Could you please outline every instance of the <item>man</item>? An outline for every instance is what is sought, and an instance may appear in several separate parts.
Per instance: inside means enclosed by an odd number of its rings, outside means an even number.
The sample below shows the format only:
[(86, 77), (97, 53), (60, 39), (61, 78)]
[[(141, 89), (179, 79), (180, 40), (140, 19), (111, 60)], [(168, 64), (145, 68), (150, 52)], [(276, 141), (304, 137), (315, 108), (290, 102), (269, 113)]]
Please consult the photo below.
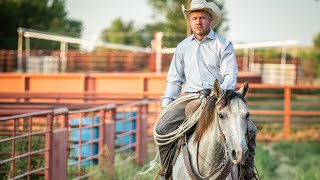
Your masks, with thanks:
[[(175, 52), (166, 78), (167, 82), (166, 90), (162, 99), (162, 108), (166, 107), (172, 102), (179, 97), (184, 83), (184, 94), (199, 93), (203, 95), (208, 96), (213, 88), (213, 82), (217, 79), (222, 89), (235, 89), (237, 81), (237, 75), (238, 71), (235, 52), (232, 43), (211, 29), (218, 26), (221, 20), (221, 14), (219, 8), (215, 3), (204, 0), (193, 0), (189, 9), (185, 9), (182, 4), (182, 8), (184, 15), (194, 33), (178, 44)], [(173, 107), (165, 113), (158, 123), (155, 129), (157, 134), (164, 135), (173, 131), (182, 123), (185, 118), (185, 107), (188, 102), (185, 102)], [(247, 159), (250, 165), (250, 169), (253, 173), (255, 150), (254, 152), (256, 128), (250, 120), (249, 131), (251, 141), (249, 143), (249, 155)], [(170, 145), (161, 145), (159, 148), (161, 163), (163, 165), (165, 157), (168, 151)]]

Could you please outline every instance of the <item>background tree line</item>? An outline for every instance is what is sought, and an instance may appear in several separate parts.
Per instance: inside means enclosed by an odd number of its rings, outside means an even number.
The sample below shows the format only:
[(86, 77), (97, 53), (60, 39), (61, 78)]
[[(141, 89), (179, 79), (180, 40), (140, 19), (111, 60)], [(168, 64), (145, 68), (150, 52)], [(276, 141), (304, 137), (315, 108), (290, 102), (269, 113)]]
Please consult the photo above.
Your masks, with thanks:
[[(17, 29), (21, 27), (43, 31), (51, 33), (55, 33), (80, 38), (83, 26), (81, 21), (68, 18), (66, 8), (66, 0), (0, 0), (0, 22), (3, 26), (0, 30), (0, 49), (17, 49)], [(151, 41), (155, 32), (160, 31), (164, 32), (163, 43), (163, 47), (174, 47), (182, 40), (186, 37), (187, 23), (183, 15), (181, 8), (181, 3), (187, 8), (189, 0), (147, 0), (154, 13), (152, 17), (156, 20), (152, 23), (147, 24), (140, 28), (135, 27), (134, 21), (125, 22), (120, 18), (114, 19), (110, 27), (105, 27), (100, 36), (101, 41), (130, 45), (146, 47), (151, 45)], [(320, 32), (314, 38), (314, 48), (300, 51), (299, 56), (301, 58), (314, 59), (315, 76), (318, 77), (320, 72)], [(228, 22), (223, 0), (214, 0), (222, 11), (222, 23), (214, 30), (224, 35), (229, 30)], [(57, 42), (42, 40), (32, 40), (31, 45), (32, 49), (59, 49), (60, 44)], [(79, 48), (76, 45), (69, 48)]]
[[(80, 37), (82, 30), (82, 22), (78, 20), (69, 19), (65, 8), (66, 0), (2, 0), (0, 3), (0, 23), (4, 25), (0, 30), (0, 49), (17, 49), (17, 29), (21, 27), (76, 37)], [(155, 22), (147, 24), (140, 28), (135, 27), (134, 21), (125, 22), (120, 18), (114, 19), (110, 27), (106, 27), (102, 32), (100, 36), (101, 40), (108, 42), (146, 47), (150, 46), (154, 32), (160, 31), (164, 32), (164, 46), (169, 47), (174, 47), (179, 42), (186, 37), (186, 30), (187, 25), (181, 9), (181, 4), (187, 5), (189, 0), (148, 0), (149, 4), (154, 11), (154, 15)], [(55, 42), (36, 40), (38, 41), (31, 41), (31, 45), (32, 49), (57, 49), (61, 45), (57, 42)], [(222, 23), (216, 30), (223, 33), (227, 31), (228, 27), (226, 21), (226, 16), (223, 16)], [(224, 14), (224, 2), (216, 2)], [(158, 19), (155, 17), (162, 17)]]
[[(82, 26), (82, 22), (80, 21), (67, 18), (67, 13), (65, 7), (65, 0), (0, 0), (0, 23), (2, 24), (2, 28), (0, 28), (0, 49), (17, 49), (17, 42), (18, 36), (17, 29), (21, 27), (54, 33), (62, 34), (77, 37), (81, 37)], [(31, 45), (32, 49), (57, 49), (61, 45), (57, 42), (37, 40), (38, 41), (31, 41)]]
[[(160, 31), (164, 33), (163, 42), (164, 47), (174, 47), (182, 40), (186, 37), (187, 27), (187, 23), (183, 15), (181, 6), (183, 3), (185, 7), (188, 7), (188, 0), (148, 0), (149, 4), (153, 10), (153, 18), (155, 19), (155, 23), (147, 24), (143, 27), (139, 29), (135, 28), (133, 21), (125, 22), (118, 18), (113, 21), (111, 26), (104, 29), (101, 34), (101, 39), (110, 42), (132, 45), (141, 46), (145, 47), (149, 46), (155, 32)], [(222, 19), (222, 23), (214, 30), (220, 33), (226, 33), (228, 29), (226, 14), (223, 1), (219, 1), (215, 1), (222, 11), (223, 14)]]

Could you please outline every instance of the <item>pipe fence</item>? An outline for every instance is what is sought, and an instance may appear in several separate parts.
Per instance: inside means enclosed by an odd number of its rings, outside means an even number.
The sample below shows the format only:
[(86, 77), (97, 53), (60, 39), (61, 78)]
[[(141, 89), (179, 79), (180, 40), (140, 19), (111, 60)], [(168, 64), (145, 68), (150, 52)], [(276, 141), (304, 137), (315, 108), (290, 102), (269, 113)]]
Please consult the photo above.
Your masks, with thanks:
[[(108, 176), (113, 177), (120, 175), (129, 176), (123, 166), (130, 163), (135, 163), (141, 165), (146, 162), (149, 151), (155, 151), (148, 148), (148, 140), (152, 140), (152, 128), (161, 109), (160, 98), (132, 102), (121, 105), (108, 104), (98, 106), (97, 99), (108, 101), (105, 97), (95, 94), (91, 94), (94, 98), (75, 103), (69, 103), (70, 107), (93, 103), (93, 107), (77, 110), (71, 110), (62, 106), (63, 98), (58, 99), (55, 103), (51, 102), (41, 109), (42, 104), (36, 105), (36, 98), (46, 98), (44, 94), (40, 96), (19, 96), (19, 102), (0, 105), (3, 112), (10, 110), (14, 113), (30, 111), (26, 114), (7, 117), (0, 117), (0, 172), (2, 179), (12, 179), (42, 177), (44, 179), (83, 179), (96, 174), (99, 170), (92, 170), (91, 165), (98, 165), (100, 169), (107, 171)], [(320, 122), (320, 87), (312, 86), (288, 86), (251, 84), (248, 96), (248, 103), (252, 119), (258, 128), (258, 135), (265, 133), (270, 136), (274, 131), (282, 132), (282, 139), (289, 139), (296, 131), (315, 129), (314, 134), (319, 136)], [(160, 97), (160, 93), (153, 92), (152, 95)], [(12, 97), (2, 96), (6, 98), (15, 98), (13, 93)], [(32, 107), (26, 108), (29, 102)], [(52, 107), (56, 109), (43, 110)], [(149, 92), (144, 91), (147, 95)], [(24, 103), (22, 107), (20, 103)], [(7, 115), (11, 113), (3, 113)]]
[(106, 171), (110, 179), (114, 178), (116, 168), (118, 173), (126, 173), (121, 171), (121, 167), (128, 162), (133, 162), (139, 165), (143, 164), (147, 161), (148, 155), (148, 136), (151, 136), (150, 131), (149, 123), (152, 124), (155, 114), (158, 114), (160, 109), (154, 109), (159, 106), (159, 101), (143, 100), (134, 103), (118, 106), (110, 104), (82, 110), (76, 110), (70, 111), (66, 108), (61, 108), (50, 110), (45, 110), (38, 112), (0, 118), (0, 145), (1, 149), (0, 164), (1, 179), (83, 179), (93, 176), (99, 169), (93, 170), (90, 166), (99, 164), (99, 167)]

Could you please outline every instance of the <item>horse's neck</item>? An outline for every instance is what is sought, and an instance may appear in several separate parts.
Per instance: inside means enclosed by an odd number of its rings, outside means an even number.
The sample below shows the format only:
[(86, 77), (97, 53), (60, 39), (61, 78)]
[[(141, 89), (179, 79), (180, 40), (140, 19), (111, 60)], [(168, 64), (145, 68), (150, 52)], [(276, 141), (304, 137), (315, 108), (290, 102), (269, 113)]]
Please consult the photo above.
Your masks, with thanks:
[(207, 176), (219, 166), (222, 162), (224, 158), (224, 145), (221, 141), (221, 135), (219, 130), (218, 123), (215, 121), (213, 125), (208, 129), (202, 137), (200, 143), (199, 141), (198, 156), (197, 158), (197, 144), (194, 145), (193, 152), (195, 155), (192, 156), (192, 162), (194, 166), (192, 167), (198, 167), (199, 171), (202, 176)]

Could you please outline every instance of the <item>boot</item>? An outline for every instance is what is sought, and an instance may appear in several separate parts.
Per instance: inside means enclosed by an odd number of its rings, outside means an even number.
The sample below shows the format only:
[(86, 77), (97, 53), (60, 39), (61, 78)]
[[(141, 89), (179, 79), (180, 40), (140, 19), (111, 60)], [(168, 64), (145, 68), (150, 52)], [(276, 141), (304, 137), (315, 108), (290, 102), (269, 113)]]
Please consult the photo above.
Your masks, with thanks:
[(159, 154), (160, 156), (161, 168), (159, 172), (159, 175), (162, 177), (160, 178), (168, 179), (171, 177), (172, 171), (172, 162), (175, 151), (176, 145), (176, 141), (175, 141), (170, 144), (166, 145), (162, 145), (158, 146)]

